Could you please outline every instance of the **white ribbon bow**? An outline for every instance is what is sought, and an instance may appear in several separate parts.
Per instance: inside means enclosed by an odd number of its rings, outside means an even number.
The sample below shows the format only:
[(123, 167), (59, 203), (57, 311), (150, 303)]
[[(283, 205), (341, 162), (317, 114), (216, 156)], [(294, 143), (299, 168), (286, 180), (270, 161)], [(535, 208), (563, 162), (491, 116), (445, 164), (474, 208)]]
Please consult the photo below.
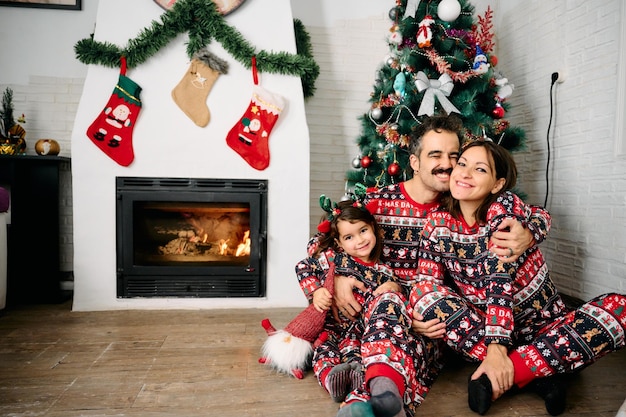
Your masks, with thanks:
[(452, 112), (461, 113), (447, 98), (451, 93), (454, 86), (453, 82), (450, 76), (445, 73), (440, 76), (439, 79), (429, 79), (424, 72), (419, 71), (416, 76), (415, 84), (419, 92), (425, 91), (418, 113), (418, 116), (426, 114), (426, 115), (430, 116), (434, 113), (435, 97), (436, 97), (441, 105), (448, 114)]

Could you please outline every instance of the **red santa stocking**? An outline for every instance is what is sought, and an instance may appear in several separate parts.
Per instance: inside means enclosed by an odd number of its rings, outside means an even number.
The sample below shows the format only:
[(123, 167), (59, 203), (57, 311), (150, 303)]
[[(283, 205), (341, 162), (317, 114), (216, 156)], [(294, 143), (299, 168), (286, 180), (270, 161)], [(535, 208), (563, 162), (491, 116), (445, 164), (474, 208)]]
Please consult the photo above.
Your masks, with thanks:
[(120, 74), (118, 82), (114, 89), (113, 93), (104, 109), (87, 130), (87, 137), (107, 155), (120, 165), (127, 166), (135, 159), (132, 145), (132, 132), (141, 107), (141, 102), (139, 98), (141, 87), (125, 76), (126, 70), (126, 60), (122, 56)]
[(268, 167), (270, 158), (268, 141), (271, 132), (285, 104), (284, 99), (280, 96), (272, 93), (258, 85), (258, 79), (255, 60), (253, 56), (252, 67), (254, 83), (252, 99), (247, 109), (241, 118), (229, 132), (226, 139), (227, 145), (234, 150), (252, 167), (258, 170), (263, 170)]

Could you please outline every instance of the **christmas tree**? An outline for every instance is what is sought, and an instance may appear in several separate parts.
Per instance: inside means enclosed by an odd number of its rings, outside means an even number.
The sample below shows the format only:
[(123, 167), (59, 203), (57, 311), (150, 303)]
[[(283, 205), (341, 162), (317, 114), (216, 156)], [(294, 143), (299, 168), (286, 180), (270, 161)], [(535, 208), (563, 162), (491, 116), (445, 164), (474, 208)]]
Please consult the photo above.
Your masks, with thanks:
[(509, 106), (507, 99), (513, 91), (513, 85), (497, 70), (497, 58), (494, 53), (492, 10), (488, 7), (483, 16), (474, 17), (475, 8), (466, 0), (444, 0), (416, 1), (396, 0), (396, 5), (388, 12), (392, 23), (387, 37), (389, 52), (378, 71), (370, 101), (371, 109), (359, 118), (362, 122), (361, 135), (356, 139), (361, 153), (352, 162), (352, 169), (347, 172), (348, 184), (360, 183), (378, 187), (407, 180), (409, 134), (427, 116), (440, 113), (456, 113), (463, 119), (465, 140), (489, 137), (512, 152), (524, 148), (525, 133), (521, 128), (512, 126), (504, 117)]

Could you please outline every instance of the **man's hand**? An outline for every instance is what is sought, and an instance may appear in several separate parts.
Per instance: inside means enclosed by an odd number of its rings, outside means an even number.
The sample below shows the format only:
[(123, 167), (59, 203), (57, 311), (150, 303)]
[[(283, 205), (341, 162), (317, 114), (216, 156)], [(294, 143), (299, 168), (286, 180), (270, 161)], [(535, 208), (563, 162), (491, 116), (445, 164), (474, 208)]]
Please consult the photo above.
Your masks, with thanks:
[(520, 222), (510, 218), (506, 218), (501, 223), (498, 230), (492, 234), (491, 240), (492, 246), (489, 250), (496, 255), (499, 259), (505, 263), (510, 263), (515, 261), (529, 248), (533, 245), (534, 241), (532, 233), (528, 229), (524, 228)]
[(353, 289), (357, 288), (364, 292), (367, 290), (364, 284), (356, 279), (342, 276), (335, 276), (334, 281), (334, 294), (333, 315), (337, 321), (340, 321), (338, 314), (339, 310), (346, 317), (353, 321), (356, 320), (362, 309), (361, 305), (356, 300), (353, 294)]
[(398, 283), (391, 281), (387, 281), (376, 288), (373, 293), (374, 296), (378, 296), (387, 292), (401, 292), (401, 287)]
[(429, 338), (434, 339), (442, 338), (445, 334), (445, 323), (436, 318), (425, 322), (422, 315), (415, 310), (413, 314), (412, 328), (414, 332), (420, 335), (425, 336)]

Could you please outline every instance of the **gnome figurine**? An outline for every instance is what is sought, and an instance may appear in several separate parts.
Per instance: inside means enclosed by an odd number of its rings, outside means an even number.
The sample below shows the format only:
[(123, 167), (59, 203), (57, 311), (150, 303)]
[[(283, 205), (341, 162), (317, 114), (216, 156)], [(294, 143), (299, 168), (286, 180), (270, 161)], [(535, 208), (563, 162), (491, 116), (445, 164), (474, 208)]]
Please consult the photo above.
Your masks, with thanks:
[[(318, 312), (311, 303), (307, 308), (297, 315), (284, 329), (276, 330), (267, 318), (262, 320), (261, 324), (268, 336), (261, 349), (262, 353), (259, 363), (265, 364), (283, 373), (291, 375), (298, 379), (302, 379), (307, 369), (311, 367), (311, 360), (314, 348), (328, 339), (328, 335), (323, 330), (326, 317), (328, 312)], [(324, 282), (324, 286), (332, 295), (334, 291), (334, 262), (330, 261)]]

